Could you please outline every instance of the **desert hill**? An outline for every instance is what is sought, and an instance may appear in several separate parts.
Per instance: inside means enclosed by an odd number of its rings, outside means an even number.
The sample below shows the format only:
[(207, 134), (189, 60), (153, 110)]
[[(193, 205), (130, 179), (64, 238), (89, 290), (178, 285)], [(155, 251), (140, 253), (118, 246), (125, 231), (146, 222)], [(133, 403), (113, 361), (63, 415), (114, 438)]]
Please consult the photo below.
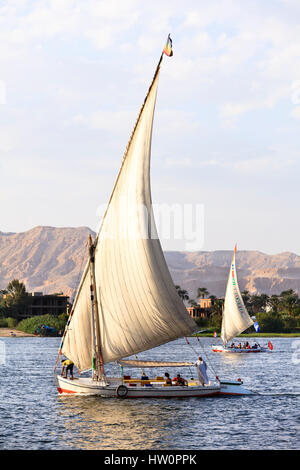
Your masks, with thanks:
[[(39, 226), (22, 233), (6, 233), (0, 232), (0, 289), (4, 289), (12, 278), (16, 278), (25, 283), (28, 291), (41, 291), (45, 293), (63, 292), (71, 297), (79, 284), (81, 274), (87, 259), (87, 240), (89, 234), (95, 235), (88, 227), (68, 228), (43, 227)], [(258, 293), (277, 294), (284, 290), (293, 289), (300, 293), (300, 256), (293, 253), (287, 252), (274, 255), (269, 255), (256, 251), (239, 251), (237, 255), (238, 278), (241, 290), (247, 289), (252, 293)], [(179, 285), (188, 291), (191, 298), (195, 298), (197, 287), (206, 287), (210, 293), (219, 296), (224, 296), (225, 289), (232, 253), (231, 251), (191, 252), (167, 251), (165, 255), (174, 283)]]

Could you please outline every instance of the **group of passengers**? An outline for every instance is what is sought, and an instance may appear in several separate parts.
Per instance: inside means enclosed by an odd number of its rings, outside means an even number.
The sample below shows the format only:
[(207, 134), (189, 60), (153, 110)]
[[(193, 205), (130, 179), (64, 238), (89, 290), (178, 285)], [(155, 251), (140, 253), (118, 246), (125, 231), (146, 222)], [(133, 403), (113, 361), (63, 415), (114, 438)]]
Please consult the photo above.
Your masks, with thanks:
[(165, 375), (165, 384), (168, 385), (186, 386), (188, 385), (188, 381), (182, 377), (181, 376), (180, 374), (176, 374), (178, 375), (172, 379), (171, 380), (170, 376), (168, 372), (166, 372)]
[(238, 343), (236, 346), (235, 343), (233, 343), (229, 346), (230, 348), (239, 349), (258, 349), (259, 347), (259, 346), (256, 342), (255, 344), (251, 346), (247, 340), (242, 346), (242, 343)]
[[(199, 356), (198, 359), (194, 365), (196, 368), (199, 381), (202, 386), (208, 385), (209, 383), (209, 379), (207, 375), (207, 365), (205, 361), (203, 360), (201, 356)], [(179, 374), (171, 380), (169, 373), (167, 371), (165, 374), (165, 385), (169, 385), (170, 386), (174, 385), (179, 386), (188, 386), (188, 381), (185, 379)]]

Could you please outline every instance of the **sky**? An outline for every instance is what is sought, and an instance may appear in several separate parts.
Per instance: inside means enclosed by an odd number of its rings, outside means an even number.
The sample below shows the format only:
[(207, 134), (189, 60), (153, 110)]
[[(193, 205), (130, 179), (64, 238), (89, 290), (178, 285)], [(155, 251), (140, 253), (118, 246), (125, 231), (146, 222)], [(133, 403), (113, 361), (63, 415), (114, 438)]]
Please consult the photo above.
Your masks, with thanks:
[[(300, 160), (299, 132), (300, 128), (300, 2), (296, 0), (182, 0), (146, 2), (139, 0), (0, 0), (0, 232), (22, 232), (39, 225), (66, 227), (87, 226), (97, 231), (101, 209), (108, 201), (129, 137), (150, 83), (168, 34), (173, 40), (173, 58), (165, 56), (162, 64), (153, 131), (151, 171), (152, 199), (161, 223), (158, 228), (164, 250), (232, 250), (236, 242), (239, 250), (257, 250), (272, 254), (288, 250), (300, 254), (299, 180)], [(180, 231), (167, 234), (165, 213), (163, 207), (183, 220), (190, 214)]]

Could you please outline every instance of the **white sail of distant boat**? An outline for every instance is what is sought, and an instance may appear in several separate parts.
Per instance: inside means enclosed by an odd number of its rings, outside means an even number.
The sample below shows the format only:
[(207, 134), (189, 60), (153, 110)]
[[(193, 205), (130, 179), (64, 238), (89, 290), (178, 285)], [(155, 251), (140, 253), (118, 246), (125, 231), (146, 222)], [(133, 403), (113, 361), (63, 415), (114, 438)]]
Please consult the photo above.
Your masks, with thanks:
[(227, 283), (222, 320), (221, 337), (225, 345), (233, 338), (243, 332), (254, 323), (247, 311), (239, 288), (236, 269), (236, 255), (237, 247), (235, 246), (231, 263), (231, 265)]
[(235, 247), (232, 258), (227, 284), (222, 315), (221, 338), (224, 345), (213, 345), (212, 348), (214, 352), (234, 352), (238, 353), (243, 352), (263, 352), (268, 349), (260, 346), (257, 342), (252, 348), (248, 342), (245, 343), (244, 347), (236, 347), (234, 344), (228, 348), (228, 342), (252, 326), (254, 323), (247, 310), (240, 291), (238, 283), (236, 267), (236, 259), (237, 245)]
[[(62, 340), (59, 352), (73, 362), (79, 371), (94, 370), (92, 379), (82, 377), (72, 381), (57, 375), (58, 390), (63, 393), (98, 394), (102, 396), (174, 396), (174, 388), (178, 396), (204, 396), (218, 394), (220, 390), (220, 383), (203, 387), (198, 384), (188, 387), (170, 387), (171, 391), (162, 388), (162, 382), (156, 386), (152, 381), (149, 387), (144, 387), (137, 381), (126, 386), (123, 377), (107, 378), (104, 365), (119, 360), (121, 366), (152, 367), (165, 367), (173, 365), (169, 362), (123, 360), (129, 357), (182, 337), (190, 335), (199, 328), (189, 315), (175, 288), (167, 266), (156, 230), (152, 209), (150, 182), (150, 161), (153, 120), (162, 54), (153, 79), (131, 136), (98, 234), (95, 241), (89, 240), (89, 256)], [(174, 366), (193, 366), (190, 362), (176, 362)], [(166, 54), (171, 55), (169, 46)]]

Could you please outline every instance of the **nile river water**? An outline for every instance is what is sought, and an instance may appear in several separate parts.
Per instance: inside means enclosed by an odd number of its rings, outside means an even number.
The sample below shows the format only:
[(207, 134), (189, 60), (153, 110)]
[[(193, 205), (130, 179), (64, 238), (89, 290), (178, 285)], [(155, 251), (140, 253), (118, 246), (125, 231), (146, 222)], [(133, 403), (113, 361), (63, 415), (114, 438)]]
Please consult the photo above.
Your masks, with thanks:
[[(78, 397), (71, 396), (65, 397), (58, 396), (53, 377), (53, 371), (60, 338), (28, 338), (0, 338), (0, 449), (42, 449), (153, 450), (248, 449), (299, 449), (300, 431), (300, 338), (271, 338), (274, 348), (272, 353), (236, 355), (224, 355), (211, 352), (212, 338), (201, 338), (201, 344), (194, 338), (190, 339), (190, 346), (182, 339), (141, 354), (138, 358), (151, 358), (155, 360), (196, 360), (198, 352), (206, 359), (220, 378), (242, 378), (246, 386), (254, 392), (253, 396), (179, 399), (143, 399), (131, 400)], [(184, 369), (181, 374), (188, 378), (194, 375), (194, 370)], [(118, 371), (118, 366), (111, 366), (111, 372)], [(266, 339), (260, 340), (261, 344), (268, 343)], [(166, 371), (160, 371), (161, 376)]]

